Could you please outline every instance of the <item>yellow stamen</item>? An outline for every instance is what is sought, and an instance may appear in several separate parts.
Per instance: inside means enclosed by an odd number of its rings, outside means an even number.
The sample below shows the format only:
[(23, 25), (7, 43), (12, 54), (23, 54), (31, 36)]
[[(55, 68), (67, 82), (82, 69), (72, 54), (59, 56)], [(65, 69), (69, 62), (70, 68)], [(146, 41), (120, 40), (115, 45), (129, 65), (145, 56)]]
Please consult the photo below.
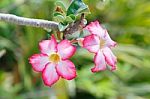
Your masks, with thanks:
[(103, 48), (105, 45), (106, 41), (104, 39), (100, 39), (100, 48)]
[(58, 63), (61, 59), (59, 54), (55, 53), (54, 53), (49, 56), (49, 60), (53, 63)]

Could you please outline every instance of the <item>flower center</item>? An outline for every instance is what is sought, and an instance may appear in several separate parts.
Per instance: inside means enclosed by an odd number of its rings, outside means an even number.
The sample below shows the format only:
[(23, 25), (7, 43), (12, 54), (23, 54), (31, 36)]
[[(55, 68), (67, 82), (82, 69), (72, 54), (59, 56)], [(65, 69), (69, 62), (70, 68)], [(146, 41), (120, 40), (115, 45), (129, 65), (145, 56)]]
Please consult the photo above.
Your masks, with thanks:
[(103, 39), (100, 39), (100, 49), (104, 47), (106, 43), (107, 42)]
[(55, 53), (54, 53), (50, 55), (49, 58), (50, 62), (54, 63), (58, 63), (61, 59), (59, 54)]

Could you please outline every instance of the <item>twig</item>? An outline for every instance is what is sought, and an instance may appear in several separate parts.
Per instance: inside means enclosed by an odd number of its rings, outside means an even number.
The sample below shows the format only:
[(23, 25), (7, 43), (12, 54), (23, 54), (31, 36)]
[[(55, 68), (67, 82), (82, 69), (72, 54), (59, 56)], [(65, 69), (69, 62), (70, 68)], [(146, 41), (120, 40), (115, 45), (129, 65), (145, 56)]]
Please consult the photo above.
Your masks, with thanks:
[(58, 30), (58, 23), (56, 22), (46, 20), (38, 19), (29, 18), (21, 17), (14, 15), (10, 14), (6, 14), (0, 13), (0, 20), (6, 22), (15, 24), (28, 26), (39, 27), (43, 28), (50, 29)]
[(80, 20), (77, 21), (73, 23), (70, 23), (68, 27), (66, 28), (64, 32), (66, 34), (64, 35), (71, 34), (72, 34), (76, 32), (77, 31), (79, 31), (83, 29), (85, 25), (84, 24), (84, 19), (85, 15), (83, 14), (81, 14), (81, 16)]

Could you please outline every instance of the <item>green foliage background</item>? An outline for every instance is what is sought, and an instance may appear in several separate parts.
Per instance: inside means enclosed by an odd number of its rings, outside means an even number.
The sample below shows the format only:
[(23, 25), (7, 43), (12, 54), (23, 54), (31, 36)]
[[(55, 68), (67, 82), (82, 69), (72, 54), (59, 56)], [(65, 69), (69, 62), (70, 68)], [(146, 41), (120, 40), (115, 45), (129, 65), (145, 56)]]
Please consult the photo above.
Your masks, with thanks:
[[(109, 70), (97, 73), (91, 73), (90, 68), (94, 65), (92, 61), (93, 55), (89, 53), (85, 50), (79, 47), (75, 56), (73, 56), (71, 60), (75, 63), (78, 70), (78, 76), (75, 80), (67, 81), (61, 80), (51, 88), (47, 87), (44, 87), (41, 77), (41, 73), (36, 73), (32, 70), (31, 66), (28, 62), (28, 58), (33, 54), (39, 52), (38, 47), (38, 42), (43, 39), (47, 39), (47, 32), (41, 28), (37, 28), (22, 26), (15, 25), (10, 23), (0, 22), (0, 99), (58, 99), (66, 99), (70, 98), (75, 99), (150, 99), (150, 0), (84, 0), (89, 7), (91, 12), (87, 17), (88, 22), (98, 20), (108, 29), (109, 33), (113, 39), (118, 42), (118, 46), (112, 49), (118, 59), (118, 69), (114, 72), (110, 72)], [(0, 12), (11, 13), (17, 15), (26, 17), (39, 18), (43, 19), (52, 20), (52, 16), (54, 9), (54, 4), (55, 0), (0, 0)], [(68, 5), (71, 0), (61, 0)]]

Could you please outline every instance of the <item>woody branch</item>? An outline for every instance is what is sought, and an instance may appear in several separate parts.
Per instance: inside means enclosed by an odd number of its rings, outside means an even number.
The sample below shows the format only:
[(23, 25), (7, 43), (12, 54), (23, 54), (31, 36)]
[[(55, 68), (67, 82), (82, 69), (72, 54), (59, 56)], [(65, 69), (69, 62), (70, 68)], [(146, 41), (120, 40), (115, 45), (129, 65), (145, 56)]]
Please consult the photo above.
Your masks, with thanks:
[(6, 22), (15, 24), (29, 26), (38, 27), (45, 28), (49, 29), (58, 30), (58, 23), (53, 21), (44, 20), (40, 19), (36, 19), (30, 18), (20, 17), (12, 14), (8, 14), (0, 13), (0, 20)]

